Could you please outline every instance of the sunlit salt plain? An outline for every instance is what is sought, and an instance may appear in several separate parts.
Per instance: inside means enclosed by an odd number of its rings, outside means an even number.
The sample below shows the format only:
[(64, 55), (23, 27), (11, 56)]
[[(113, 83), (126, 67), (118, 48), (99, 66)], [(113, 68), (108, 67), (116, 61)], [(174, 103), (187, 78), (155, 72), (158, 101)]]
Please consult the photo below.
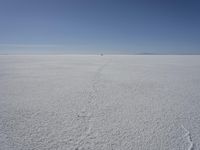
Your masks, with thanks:
[(131, 56), (113, 55), (102, 56), (94, 55), (2, 55), (0, 57), (0, 150), (42, 150), (46, 149), (53, 150), (127, 150), (200, 150), (200, 56), (156, 55), (129, 55)]

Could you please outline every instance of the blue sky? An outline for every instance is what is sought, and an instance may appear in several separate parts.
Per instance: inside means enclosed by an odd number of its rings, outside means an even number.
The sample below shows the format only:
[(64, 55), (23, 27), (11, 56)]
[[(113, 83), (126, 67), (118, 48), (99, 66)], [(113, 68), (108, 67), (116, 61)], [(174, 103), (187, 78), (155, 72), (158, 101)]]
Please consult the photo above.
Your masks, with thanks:
[(200, 54), (200, 0), (0, 0), (0, 53), (59, 53), (88, 54), (104, 53), (121, 54), (150, 53), (173, 54)]

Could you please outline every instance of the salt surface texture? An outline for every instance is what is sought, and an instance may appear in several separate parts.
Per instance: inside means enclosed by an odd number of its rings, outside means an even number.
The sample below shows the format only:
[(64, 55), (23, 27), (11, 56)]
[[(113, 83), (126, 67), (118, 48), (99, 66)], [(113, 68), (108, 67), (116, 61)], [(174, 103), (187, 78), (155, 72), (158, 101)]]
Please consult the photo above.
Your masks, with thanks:
[(119, 150), (193, 150), (200, 149), (200, 56), (163, 56), (159, 55), (155, 56), (142, 56), (137, 55), (133, 56), (102, 56), (54, 55), (6, 55), (0, 55), (0, 150), (26, 150), (33, 149), (42, 150), (46, 149), (71, 150)]

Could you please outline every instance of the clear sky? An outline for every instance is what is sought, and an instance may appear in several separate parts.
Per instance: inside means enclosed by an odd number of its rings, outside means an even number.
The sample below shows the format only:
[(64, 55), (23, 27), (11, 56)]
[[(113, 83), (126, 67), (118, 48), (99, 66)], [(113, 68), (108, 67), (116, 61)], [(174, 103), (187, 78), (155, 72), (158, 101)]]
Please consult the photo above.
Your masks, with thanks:
[(89, 53), (94, 54), (99, 53), (128, 54), (141, 53), (184, 54), (188, 53), (193, 54), (200, 54), (200, 0), (0, 0), (0, 53), (85, 53)]

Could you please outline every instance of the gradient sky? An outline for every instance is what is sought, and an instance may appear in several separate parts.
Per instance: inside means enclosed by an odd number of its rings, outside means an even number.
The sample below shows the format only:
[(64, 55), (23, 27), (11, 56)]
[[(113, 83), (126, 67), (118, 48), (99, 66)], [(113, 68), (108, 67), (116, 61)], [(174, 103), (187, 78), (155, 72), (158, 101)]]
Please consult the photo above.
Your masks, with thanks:
[(200, 0), (0, 0), (0, 53), (85, 53), (89, 53), (94, 54), (98, 53), (129, 54), (139, 53), (186, 54), (200, 54)]

